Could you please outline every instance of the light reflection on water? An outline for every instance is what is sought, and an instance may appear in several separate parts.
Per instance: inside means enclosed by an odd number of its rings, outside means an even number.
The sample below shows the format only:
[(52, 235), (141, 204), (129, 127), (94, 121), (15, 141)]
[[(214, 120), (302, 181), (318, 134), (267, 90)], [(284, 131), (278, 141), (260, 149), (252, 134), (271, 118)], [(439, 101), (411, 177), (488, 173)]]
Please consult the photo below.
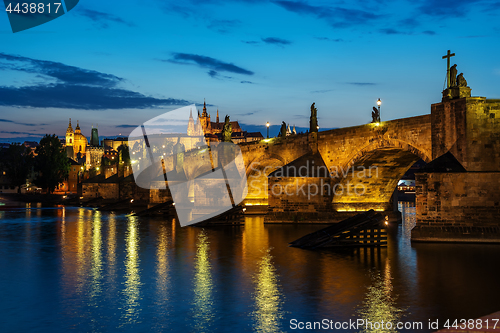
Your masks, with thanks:
[(209, 253), (209, 244), (207, 236), (205, 232), (201, 231), (198, 235), (196, 247), (197, 247), (195, 261), (195, 274), (193, 283), (194, 287), (193, 315), (194, 323), (195, 332), (210, 332), (214, 315), (213, 302), (213, 286)]
[(141, 281), (139, 263), (140, 265), (139, 252), (139, 245), (138, 224), (137, 217), (133, 216), (127, 216), (127, 231), (125, 237), (126, 237), (125, 282), (125, 288), (123, 292), (125, 299), (124, 298), (125, 303), (124, 308), (125, 311), (124, 316), (127, 324), (133, 323), (140, 320), (139, 314), (141, 310), (139, 301), (141, 297)]
[[(500, 298), (500, 288), (496, 282), (497, 271), (490, 264), (500, 256), (500, 246), (443, 244), (411, 244), (410, 232), (415, 222), (415, 206), (400, 202), (403, 218), (402, 226), (391, 225), (387, 248), (367, 248), (333, 251), (307, 251), (288, 247), (287, 243), (324, 226), (312, 225), (264, 225), (262, 217), (247, 217), (245, 226), (214, 228), (179, 227), (176, 221), (153, 218), (141, 218), (80, 208), (39, 209), (32, 206), (24, 211), (2, 212), (0, 223), (0, 326), (1, 332), (38, 331), (65, 332), (70, 329), (78, 331), (233, 332), (289, 332), (289, 320), (320, 321), (325, 318), (340, 321), (361, 318), (372, 321), (426, 320), (437, 318), (479, 317), (498, 310), (496, 299)], [(477, 303), (477, 292), (488, 296)], [(463, 286), (475, 285), (474, 293)]]
[[(362, 306), (358, 311), (361, 319), (365, 320), (366, 323), (361, 332), (397, 332), (396, 325), (400, 320), (404, 311), (402, 308), (398, 308), (396, 304), (396, 298), (398, 297), (393, 294), (392, 278), (391, 273), (390, 261), (389, 259), (385, 261), (385, 268), (383, 272), (372, 272), (371, 275), (372, 284), (368, 288), (365, 300)], [(390, 326), (386, 325), (391, 322)]]
[(253, 313), (255, 322), (254, 327), (257, 332), (281, 332), (280, 323), (283, 317), (282, 306), (282, 300), (283, 296), (279, 289), (278, 277), (276, 273), (276, 270), (272, 262), (272, 257), (269, 251), (266, 251), (262, 257), (258, 265), (259, 267), (254, 279), (255, 287), (255, 292), (254, 296), (256, 309)]

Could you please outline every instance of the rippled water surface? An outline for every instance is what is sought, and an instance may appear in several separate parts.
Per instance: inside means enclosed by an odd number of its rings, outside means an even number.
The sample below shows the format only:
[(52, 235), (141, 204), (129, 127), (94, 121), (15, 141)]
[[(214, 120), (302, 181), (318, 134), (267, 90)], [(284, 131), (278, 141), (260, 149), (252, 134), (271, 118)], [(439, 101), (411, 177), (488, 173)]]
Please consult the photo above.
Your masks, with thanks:
[[(310, 251), (287, 247), (289, 242), (325, 226), (317, 225), (263, 225), (263, 217), (247, 217), (244, 226), (211, 228), (181, 227), (173, 220), (117, 215), (84, 208), (32, 208), (0, 212), (0, 332), (65, 332), (69, 330), (88, 332), (149, 332), (277, 332), (292, 331), (289, 321), (312, 322), (326, 319), (338, 322), (353, 320), (423, 322), (422, 332), (429, 331), (427, 321), (477, 318), (500, 310), (500, 286), (498, 282), (500, 245), (448, 244), (410, 244), (409, 235), (416, 216), (413, 204), (399, 203), (404, 215), (403, 225), (391, 225), (387, 248), (334, 251)], [(360, 329), (344, 331), (373, 331)]]

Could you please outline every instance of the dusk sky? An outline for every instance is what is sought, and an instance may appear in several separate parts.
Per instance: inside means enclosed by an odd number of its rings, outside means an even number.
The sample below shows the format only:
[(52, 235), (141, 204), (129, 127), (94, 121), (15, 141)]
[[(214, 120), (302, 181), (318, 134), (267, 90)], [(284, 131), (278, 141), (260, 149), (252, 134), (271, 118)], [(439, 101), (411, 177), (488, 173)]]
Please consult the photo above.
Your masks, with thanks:
[(283, 122), (307, 128), (311, 103), (316, 102), (320, 128), (346, 127), (370, 122), (372, 108), (378, 98), (382, 99), (382, 121), (431, 113), (429, 104), (440, 102), (446, 74), (446, 61), (441, 59), (448, 49), (457, 55), (451, 59), (466, 78), (474, 96), (500, 98), (499, 80), (500, 76), (500, 1), (449, 0), (391, 1), (217, 1), (107, 1), (81, 0), (75, 8), (58, 19), (28, 30), (12, 33), (6, 12), (0, 14), (0, 141), (38, 140), (47, 133), (63, 136), (70, 117), (75, 128), (77, 118), (85, 136), (89, 136), (91, 125), (98, 123), (100, 136), (128, 135), (134, 127), (169, 110), (195, 103), (201, 108), (205, 97), (213, 120), (218, 107), (222, 119), (226, 114), (243, 125), (260, 125), (264, 132), (266, 121), (277, 125)]

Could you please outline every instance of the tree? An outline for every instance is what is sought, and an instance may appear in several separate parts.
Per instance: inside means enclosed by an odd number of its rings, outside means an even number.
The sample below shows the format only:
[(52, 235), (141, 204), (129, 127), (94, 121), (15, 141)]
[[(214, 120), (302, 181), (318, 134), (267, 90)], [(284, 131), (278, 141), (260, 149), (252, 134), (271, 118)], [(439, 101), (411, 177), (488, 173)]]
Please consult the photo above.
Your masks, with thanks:
[(8, 149), (4, 150), (3, 163), (5, 171), (7, 176), (14, 186), (18, 186), (18, 192), (20, 192), (21, 185), (26, 183), (26, 181), (32, 171), (34, 160), (32, 152), (30, 148), (23, 145), (17, 144), (11, 144)]
[(35, 159), (35, 170), (39, 172), (39, 175), (36, 180), (35, 183), (44, 189), (49, 193), (53, 192), (59, 183), (63, 182), (68, 176), (70, 168), (70, 163), (66, 153), (61, 144), (59, 139), (55, 134), (51, 135), (46, 134), (41, 140), (39, 145), (36, 149), (36, 153), (38, 154)]

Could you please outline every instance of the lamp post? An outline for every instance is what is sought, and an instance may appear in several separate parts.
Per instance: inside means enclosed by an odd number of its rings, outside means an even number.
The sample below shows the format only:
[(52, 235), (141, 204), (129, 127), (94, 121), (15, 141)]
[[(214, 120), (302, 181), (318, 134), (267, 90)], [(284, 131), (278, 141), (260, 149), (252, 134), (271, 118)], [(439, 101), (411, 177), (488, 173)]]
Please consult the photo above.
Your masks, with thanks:
[(382, 121), (381, 120), (380, 114), (381, 102), (382, 104), (380, 97), (377, 102), (378, 108), (378, 122)]
[(267, 140), (269, 137), (269, 131), (270, 123), (268, 122), (266, 123), (267, 131)]

